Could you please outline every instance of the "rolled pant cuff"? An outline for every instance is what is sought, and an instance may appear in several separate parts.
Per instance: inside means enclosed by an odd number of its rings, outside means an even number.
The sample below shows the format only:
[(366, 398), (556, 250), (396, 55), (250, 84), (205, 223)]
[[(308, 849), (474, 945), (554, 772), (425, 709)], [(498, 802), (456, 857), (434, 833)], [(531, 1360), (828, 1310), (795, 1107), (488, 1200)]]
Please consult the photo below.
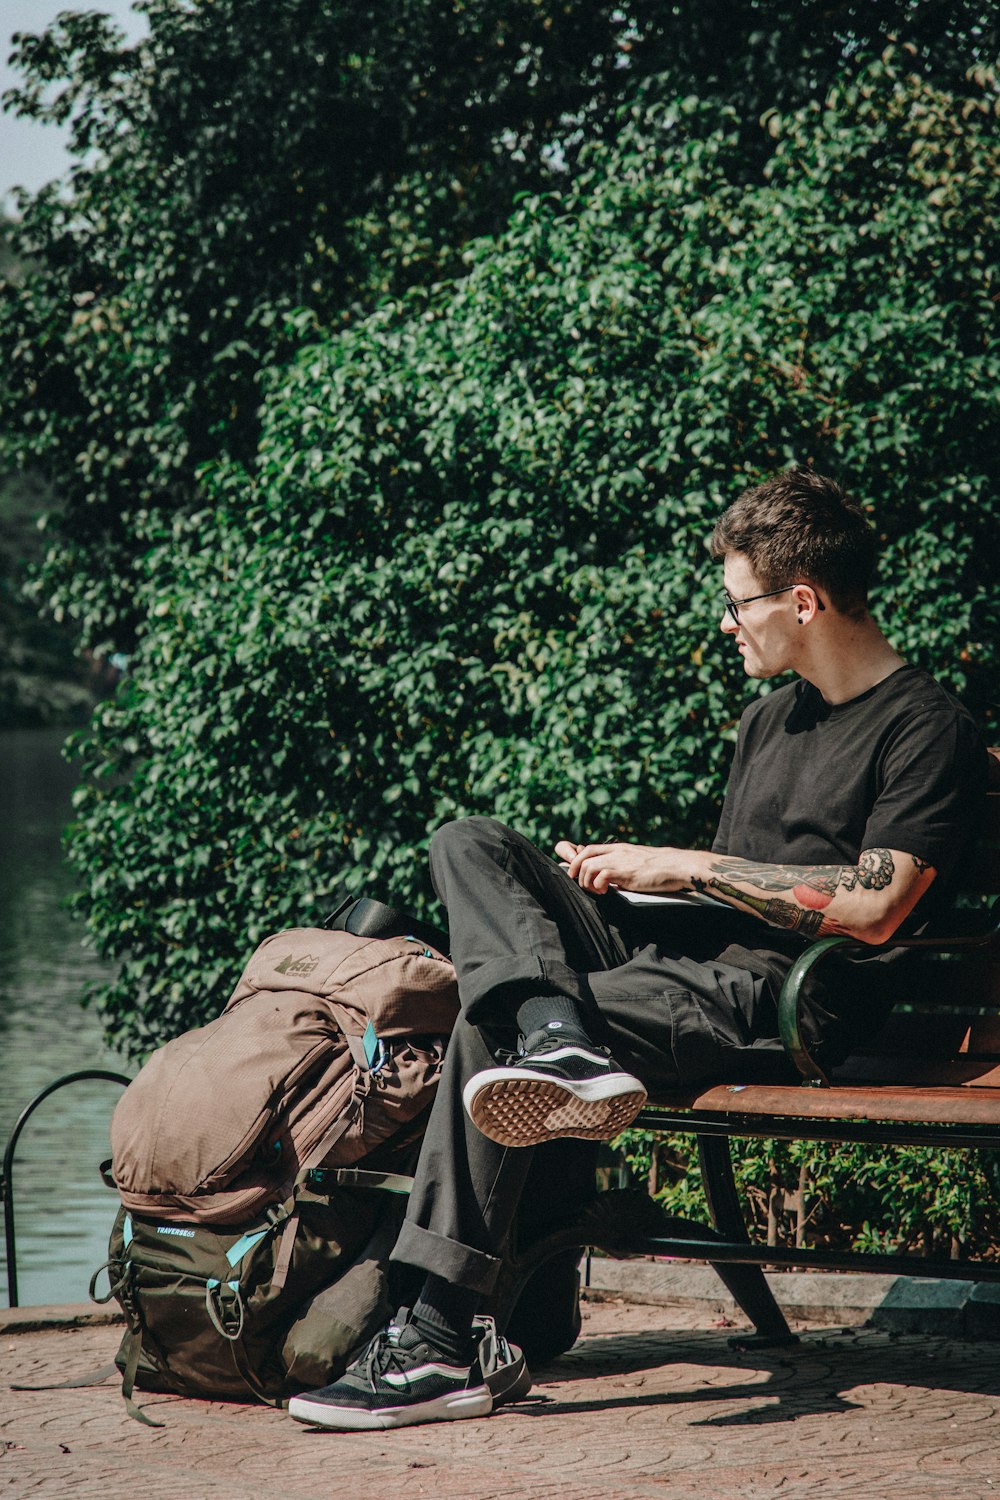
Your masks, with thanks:
[(504, 994), (516, 990), (523, 999), (531, 993), (555, 993), (580, 1001), (580, 981), (578, 973), (561, 963), (525, 956), (511, 961), (494, 960), (463, 976), (461, 982), (461, 996), (467, 1019), (474, 1024), (495, 1025), (504, 1018), (497, 1010), (497, 1000), (502, 1001)]
[(390, 1257), (392, 1261), (413, 1265), (463, 1287), (486, 1294), (492, 1290), (500, 1272), (503, 1260), (439, 1235), (405, 1219)]

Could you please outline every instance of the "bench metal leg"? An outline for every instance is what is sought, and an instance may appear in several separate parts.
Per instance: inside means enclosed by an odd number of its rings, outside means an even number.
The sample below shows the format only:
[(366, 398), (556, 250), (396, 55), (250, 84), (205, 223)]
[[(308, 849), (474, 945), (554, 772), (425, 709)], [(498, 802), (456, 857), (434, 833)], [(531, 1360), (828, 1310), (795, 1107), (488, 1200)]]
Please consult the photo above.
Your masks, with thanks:
[[(712, 1222), (716, 1230), (727, 1240), (750, 1243), (734, 1179), (728, 1138), (698, 1135), (699, 1158), (705, 1194)], [(755, 1327), (754, 1345), (793, 1343), (797, 1341), (773, 1295), (760, 1266), (711, 1263), (728, 1290)]]

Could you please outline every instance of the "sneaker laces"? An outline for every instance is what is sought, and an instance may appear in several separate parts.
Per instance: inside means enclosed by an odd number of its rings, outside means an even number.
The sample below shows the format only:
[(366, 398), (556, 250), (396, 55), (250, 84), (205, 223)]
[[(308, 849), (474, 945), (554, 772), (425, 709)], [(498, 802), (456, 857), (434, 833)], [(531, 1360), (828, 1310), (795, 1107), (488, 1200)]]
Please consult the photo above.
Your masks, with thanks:
[(392, 1368), (405, 1375), (407, 1371), (406, 1361), (403, 1357), (406, 1351), (400, 1349), (399, 1341), (404, 1325), (393, 1323), (374, 1337), (362, 1357), (362, 1371), (374, 1394), (377, 1389), (377, 1379)]
[[(374, 1337), (358, 1361), (362, 1372), (374, 1393), (377, 1389), (377, 1380), (392, 1368), (406, 1377), (411, 1362), (407, 1359), (424, 1341), (417, 1330), (410, 1325), (406, 1309), (406, 1316), (398, 1322), (394, 1321)], [(409, 1330), (413, 1333), (414, 1342), (408, 1347), (401, 1344), (402, 1335)], [(427, 1351), (433, 1359), (447, 1359), (444, 1355), (435, 1352), (432, 1347)]]

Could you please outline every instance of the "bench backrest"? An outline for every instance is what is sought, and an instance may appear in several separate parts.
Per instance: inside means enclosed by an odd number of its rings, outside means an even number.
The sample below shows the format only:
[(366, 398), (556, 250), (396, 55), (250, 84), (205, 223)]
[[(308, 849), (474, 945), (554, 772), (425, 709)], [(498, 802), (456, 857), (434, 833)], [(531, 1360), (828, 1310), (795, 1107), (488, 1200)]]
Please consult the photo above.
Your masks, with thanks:
[(1000, 748), (990, 751), (991, 779), (991, 789), (986, 799), (986, 811), (984, 823), (976, 851), (968, 863), (967, 870), (962, 873), (960, 885), (963, 892), (974, 895), (994, 895), (1000, 892)]
[[(871, 1045), (857, 1054), (857, 1058), (891, 1058), (924, 1060), (923, 1077), (927, 1061), (942, 1063), (942, 1081), (953, 1076), (955, 1062), (968, 1063), (977, 1083), (1000, 1085), (1000, 938), (984, 949), (947, 956), (927, 956), (907, 979), (897, 1008)], [(975, 856), (970, 860), (959, 881), (964, 903), (976, 897), (981, 906), (1000, 892), (1000, 750), (991, 750), (994, 789), (988, 795), (985, 821)], [(848, 1072), (865, 1072), (864, 1062), (855, 1070), (848, 1065)]]

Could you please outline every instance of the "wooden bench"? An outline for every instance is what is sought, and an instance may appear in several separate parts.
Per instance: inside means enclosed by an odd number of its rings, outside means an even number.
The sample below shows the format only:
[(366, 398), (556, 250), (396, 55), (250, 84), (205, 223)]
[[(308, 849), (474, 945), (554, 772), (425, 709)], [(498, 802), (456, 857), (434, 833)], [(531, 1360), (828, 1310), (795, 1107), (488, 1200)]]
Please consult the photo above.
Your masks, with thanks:
[(987, 826), (947, 933), (890, 945), (926, 950), (920, 963), (906, 966), (896, 1007), (870, 1049), (854, 1054), (828, 1079), (810, 1056), (800, 1028), (799, 1007), (803, 980), (813, 966), (851, 941), (837, 936), (818, 940), (794, 963), (779, 997), (781, 1039), (800, 1076), (800, 1083), (717, 1084), (664, 1096), (642, 1110), (633, 1129), (695, 1134), (711, 1226), (669, 1216), (641, 1189), (600, 1192), (565, 1229), (521, 1255), (508, 1284), (511, 1298), (546, 1258), (573, 1245), (594, 1247), (614, 1256), (653, 1255), (708, 1261), (754, 1326), (756, 1343), (792, 1342), (794, 1338), (763, 1274), (762, 1266), (889, 1272), (898, 1275), (1000, 1281), (1000, 1262), (965, 1260), (929, 1261), (923, 1256), (777, 1247), (751, 1241), (734, 1181), (729, 1143), (735, 1137), (963, 1148), (1000, 1148), (1000, 901), (988, 903), (1000, 890), (1000, 751), (993, 751)]

